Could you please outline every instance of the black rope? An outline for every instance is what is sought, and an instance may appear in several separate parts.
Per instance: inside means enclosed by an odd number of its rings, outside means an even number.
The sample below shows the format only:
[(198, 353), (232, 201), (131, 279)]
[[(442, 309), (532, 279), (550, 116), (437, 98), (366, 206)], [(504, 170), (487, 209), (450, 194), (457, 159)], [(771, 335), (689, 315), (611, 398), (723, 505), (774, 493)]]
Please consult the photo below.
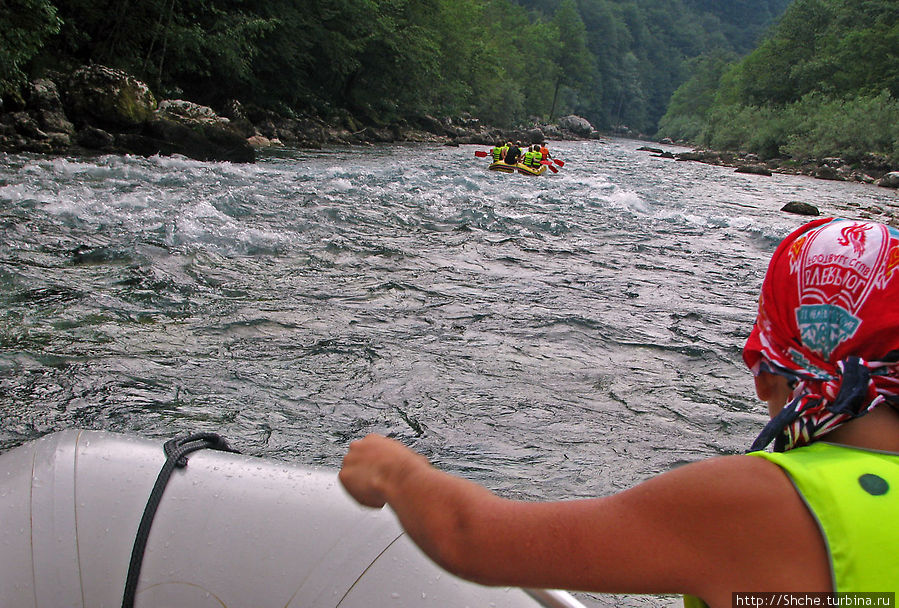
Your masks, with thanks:
[(205, 448), (237, 453), (238, 451), (230, 447), (225, 439), (214, 433), (201, 432), (168, 440), (163, 447), (167, 458), (158, 475), (142, 516), (135, 539), (124, 590), (122, 608), (132, 608), (147, 541), (154, 517), (171, 474), (175, 468), (187, 467), (187, 454)]

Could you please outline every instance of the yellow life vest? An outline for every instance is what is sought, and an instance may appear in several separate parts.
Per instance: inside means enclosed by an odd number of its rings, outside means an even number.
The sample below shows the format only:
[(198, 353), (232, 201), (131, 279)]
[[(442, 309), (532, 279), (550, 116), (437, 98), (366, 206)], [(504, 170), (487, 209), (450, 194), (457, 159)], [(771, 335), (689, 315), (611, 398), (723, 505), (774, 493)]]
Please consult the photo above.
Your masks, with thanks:
[(836, 592), (899, 592), (899, 454), (887, 453), (842, 446), (819, 441), (804, 447), (780, 453), (756, 452), (750, 454), (775, 463), (786, 471), (818, 522), (827, 543)]
[[(860, 449), (818, 441), (806, 446), (780, 453), (752, 452), (751, 456), (761, 457), (778, 465), (787, 473), (821, 529), (827, 547), (835, 592), (899, 592), (899, 454)], [(684, 597), (684, 608), (700, 608), (706, 605), (701, 599), (688, 595)]]

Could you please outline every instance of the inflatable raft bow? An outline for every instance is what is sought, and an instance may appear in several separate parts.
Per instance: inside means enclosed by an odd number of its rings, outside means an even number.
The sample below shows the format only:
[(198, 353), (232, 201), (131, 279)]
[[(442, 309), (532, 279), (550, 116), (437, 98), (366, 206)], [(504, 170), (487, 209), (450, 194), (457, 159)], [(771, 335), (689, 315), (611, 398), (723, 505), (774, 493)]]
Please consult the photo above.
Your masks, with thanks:
[(444, 606), (468, 606), (584, 608), (566, 592), (483, 587), (452, 576), (432, 563), (406, 536), (390, 511), (361, 508), (342, 489), (334, 471), (304, 467), (232, 453), (226, 442), (209, 433), (167, 442), (165, 450), (154, 441), (99, 431), (68, 430), (51, 434), (0, 455), (0, 547), (0, 606), (7, 608), (97, 608), (101, 607), (178, 608), (266, 607), (279, 608), (344, 608)]

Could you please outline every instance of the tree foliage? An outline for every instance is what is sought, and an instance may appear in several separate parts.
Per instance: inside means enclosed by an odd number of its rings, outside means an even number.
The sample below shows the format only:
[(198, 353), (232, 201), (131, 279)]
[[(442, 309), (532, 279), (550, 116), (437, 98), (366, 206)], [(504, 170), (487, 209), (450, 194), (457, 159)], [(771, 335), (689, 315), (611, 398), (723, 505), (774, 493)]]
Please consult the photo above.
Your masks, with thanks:
[[(835, 156), (857, 159), (867, 153), (881, 154), (899, 162), (899, 141), (896, 124), (899, 106), (899, 5), (893, 0), (795, 0), (756, 50), (744, 58), (716, 71), (717, 79), (697, 63), (692, 78), (677, 90), (661, 123), (660, 133), (714, 147), (755, 152), (767, 157), (790, 156), (797, 158)], [(692, 107), (685, 100), (701, 100)]]
[[(788, 0), (397, 0), (151, 0), (0, 0), (0, 7), (10, 3), (32, 21), (4, 28), (6, 54), (0, 54), (5, 83), (29, 70), (31, 76), (48, 69), (66, 70), (91, 61), (122, 69), (149, 83), (162, 96), (183, 96), (215, 107), (230, 99), (286, 113), (327, 114), (345, 112), (376, 125), (421, 114), (454, 115), (469, 113), (491, 123), (507, 126), (569, 113), (581, 114), (601, 129), (624, 124), (637, 132), (653, 133), (672, 93), (689, 73), (689, 60), (707, 52), (747, 53), (764, 27), (781, 12)], [(860, 39), (843, 50), (849, 54), (867, 42)]]
[(14, 92), (24, 81), (26, 77), (25, 70), (26, 64), (34, 58), (42, 48), (48, 38), (59, 31), (59, 22), (56, 9), (49, 0), (0, 0), (0, 94)]
[(715, 94), (724, 73), (735, 58), (732, 53), (716, 52), (699, 56), (689, 61), (686, 68), (693, 74), (684, 84), (677, 88), (671, 98), (666, 112), (659, 124), (659, 133), (668, 136), (672, 135), (677, 138), (696, 142), (705, 130), (707, 116), (715, 101)]

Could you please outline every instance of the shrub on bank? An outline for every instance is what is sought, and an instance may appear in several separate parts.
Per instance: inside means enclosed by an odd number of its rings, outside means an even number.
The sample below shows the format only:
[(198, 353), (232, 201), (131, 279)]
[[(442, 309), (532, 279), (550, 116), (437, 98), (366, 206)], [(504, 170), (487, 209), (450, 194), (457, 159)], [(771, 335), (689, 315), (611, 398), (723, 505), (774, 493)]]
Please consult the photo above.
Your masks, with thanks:
[(789, 134), (790, 120), (780, 109), (770, 106), (730, 105), (715, 108), (711, 111), (707, 127), (700, 137), (701, 144), (714, 149), (747, 152), (756, 154), (762, 159), (776, 158), (782, 156), (781, 146), (786, 143)]
[(869, 154), (885, 155), (895, 164), (899, 164), (899, 100), (893, 99), (887, 90), (873, 96), (859, 96), (849, 99), (828, 99), (817, 93), (807, 95), (788, 109), (793, 116), (794, 126), (781, 150), (794, 158), (818, 158), (834, 156), (854, 162)]
[(851, 162), (873, 155), (885, 157), (895, 166), (899, 165), (899, 100), (893, 98), (887, 90), (875, 95), (863, 95), (842, 99), (832, 98), (818, 92), (808, 94), (798, 101), (785, 106), (719, 105), (710, 111), (704, 129), (694, 141), (714, 149), (755, 153), (764, 159), (788, 157), (799, 160), (839, 157)]

